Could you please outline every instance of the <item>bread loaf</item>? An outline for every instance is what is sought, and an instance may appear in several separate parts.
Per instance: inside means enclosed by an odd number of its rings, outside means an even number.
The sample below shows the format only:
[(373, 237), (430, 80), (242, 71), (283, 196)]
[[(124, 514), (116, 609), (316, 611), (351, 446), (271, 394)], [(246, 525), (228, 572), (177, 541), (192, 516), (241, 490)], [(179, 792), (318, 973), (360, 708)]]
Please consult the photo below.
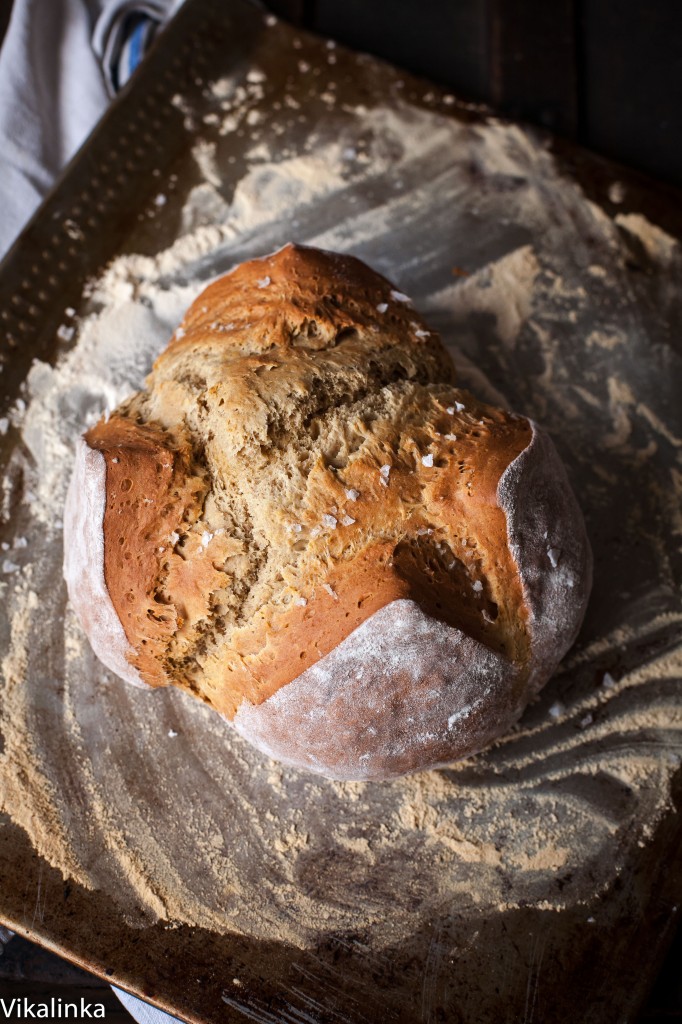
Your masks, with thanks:
[(439, 339), (392, 284), (356, 259), (290, 244), (273, 255), (246, 263), (209, 286), (194, 303), (141, 390), (84, 435), (79, 444), (65, 515), (65, 574), (70, 598), (97, 655), (118, 675), (138, 685), (182, 687), (215, 709), (245, 738), (275, 759), (338, 779), (380, 779), (452, 761), (478, 751), (510, 727), (556, 667), (581, 625), (591, 583), (591, 556), (581, 514), (551, 440), (529, 419), (488, 406), (457, 386), (452, 365)]

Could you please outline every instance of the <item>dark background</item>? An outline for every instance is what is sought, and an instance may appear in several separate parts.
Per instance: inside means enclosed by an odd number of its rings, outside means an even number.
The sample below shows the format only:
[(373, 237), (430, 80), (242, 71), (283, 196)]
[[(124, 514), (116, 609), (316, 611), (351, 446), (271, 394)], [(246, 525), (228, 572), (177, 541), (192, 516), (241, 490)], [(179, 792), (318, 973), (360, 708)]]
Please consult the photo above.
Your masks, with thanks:
[[(476, 0), (269, 0), (268, 7), (289, 21), (375, 55), (445, 85), (464, 98), (486, 102), (503, 114), (531, 121), (598, 152), (668, 182), (682, 186), (682, 0)], [(105, 984), (21, 939), (14, 939), (0, 955), (0, 995), (39, 999), (53, 995), (68, 999), (82, 995), (94, 1002), (105, 1002), (110, 1022), (131, 1020)], [(638, 1024), (682, 1021), (682, 935), (678, 937)], [(10, 0), (0, 0), (0, 42), (11, 8)]]
[(682, 185), (682, 0), (429, 0), (268, 0), (267, 6), (290, 21), (380, 57), (451, 88), (461, 97), (488, 103), (502, 113), (537, 123), (600, 153), (674, 184)]

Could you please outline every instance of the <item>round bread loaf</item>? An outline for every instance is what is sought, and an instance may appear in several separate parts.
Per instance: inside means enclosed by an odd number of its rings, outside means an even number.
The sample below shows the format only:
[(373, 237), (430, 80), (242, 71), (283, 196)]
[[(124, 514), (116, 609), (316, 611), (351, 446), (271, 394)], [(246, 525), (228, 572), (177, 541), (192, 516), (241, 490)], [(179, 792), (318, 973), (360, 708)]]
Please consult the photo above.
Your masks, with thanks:
[(118, 675), (134, 684), (177, 685), (212, 706), (245, 738), (274, 759), (339, 779), (381, 779), (450, 762), (478, 751), (508, 729), (553, 671), (580, 629), (591, 584), (591, 555), (580, 511), (551, 440), (529, 419), (488, 406), (455, 385), (453, 366), (440, 341), (393, 285), (354, 258), (289, 244), (274, 255), (245, 263), (208, 287), (196, 300), (140, 391), (86, 433), (79, 443), (65, 514), (65, 575), (71, 600), (97, 656)]

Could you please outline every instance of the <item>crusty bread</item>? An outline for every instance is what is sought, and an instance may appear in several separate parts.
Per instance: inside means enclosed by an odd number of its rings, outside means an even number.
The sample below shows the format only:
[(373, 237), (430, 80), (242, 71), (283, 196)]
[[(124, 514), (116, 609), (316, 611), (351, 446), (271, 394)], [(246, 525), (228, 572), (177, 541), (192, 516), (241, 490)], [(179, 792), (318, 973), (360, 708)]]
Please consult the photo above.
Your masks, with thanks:
[(80, 444), (65, 517), (65, 573), (72, 602), (100, 659), (131, 682), (181, 686), (215, 708), (247, 738), (275, 758), (341, 779), (383, 778), (452, 760), (480, 749), (509, 727), (570, 647), (582, 619), (590, 587), (591, 561), (583, 520), (550, 439), (527, 419), (489, 407), (455, 386), (453, 367), (438, 338), (390, 283), (353, 258), (291, 245), (266, 258), (244, 264), (208, 287), (193, 305), (141, 391), (90, 430)]

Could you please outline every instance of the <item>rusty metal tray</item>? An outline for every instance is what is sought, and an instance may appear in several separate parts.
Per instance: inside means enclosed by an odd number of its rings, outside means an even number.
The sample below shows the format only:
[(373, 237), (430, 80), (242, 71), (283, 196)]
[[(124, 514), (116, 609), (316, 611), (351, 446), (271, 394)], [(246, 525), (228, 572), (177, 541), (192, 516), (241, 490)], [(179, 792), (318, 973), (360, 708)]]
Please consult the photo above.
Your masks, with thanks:
[[(0, 624), (4, 677), (0, 715), (0, 920), (13, 929), (188, 1021), (333, 1022), (572, 1020), (618, 1023), (637, 1012), (672, 933), (682, 890), (680, 858), (680, 481), (680, 265), (681, 205), (677, 194), (533, 130), (499, 121), (423, 82), (286, 26), (242, 0), (188, 0), (125, 92), (75, 159), (0, 268), (2, 416), (13, 423), (0, 439), (5, 489), (0, 536), (19, 568), (4, 575)], [(62, 365), (98, 304), (87, 284), (121, 253), (157, 257), (184, 232), (202, 228), (219, 227), (211, 244), (166, 272), (156, 263), (154, 286), (168, 294), (291, 239), (350, 250), (399, 283), (450, 344), (464, 383), (543, 422), (554, 435), (584, 508), (596, 558), (595, 590), (580, 641), (516, 731), (482, 756), (451, 768), (381, 785), (336, 785), (278, 768), (247, 748), (201, 707), (178, 693), (137, 694), (117, 683), (91, 658), (70, 677), (59, 531), (37, 517), (27, 425), (49, 367)], [(44, 615), (21, 645), (18, 609), (30, 590)], [(115, 869), (127, 847), (146, 883), (137, 890)], [(175, 887), (191, 893), (192, 914), (178, 915), (172, 885), (156, 871), (170, 863)], [(197, 186), (212, 198), (189, 224), (186, 206)], [(28, 763), (49, 778), (50, 786), (27, 783)], [(241, 222), (246, 196), (261, 212)], [(287, 173), (294, 184), (286, 204), (280, 186)], [(26, 728), (17, 741), (17, 699)], [(66, 453), (54, 485), (70, 472)]]

